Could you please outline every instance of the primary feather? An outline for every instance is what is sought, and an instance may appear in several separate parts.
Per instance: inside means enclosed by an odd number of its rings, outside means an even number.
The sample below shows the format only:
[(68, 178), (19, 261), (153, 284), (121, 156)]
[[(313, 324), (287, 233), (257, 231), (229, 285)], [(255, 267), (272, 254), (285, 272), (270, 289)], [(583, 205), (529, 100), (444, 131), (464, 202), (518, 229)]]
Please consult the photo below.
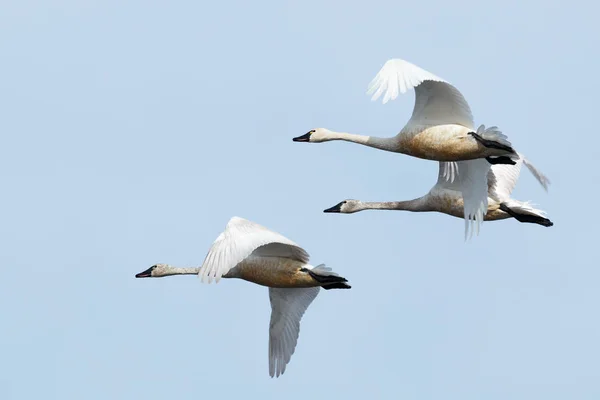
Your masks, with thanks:
[(369, 85), (367, 93), (372, 95), (372, 101), (376, 100), (384, 93), (383, 104), (397, 98), (398, 94), (414, 88), (415, 92), (415, 103), (411, 119), (407, 125), (431, 125), (458, 124), (473, 129), (474, 125), (472, 113), (467, 101), (458, 89), (443, 79), (413, 64), (401, 59), (392, 59), (387, 61)]

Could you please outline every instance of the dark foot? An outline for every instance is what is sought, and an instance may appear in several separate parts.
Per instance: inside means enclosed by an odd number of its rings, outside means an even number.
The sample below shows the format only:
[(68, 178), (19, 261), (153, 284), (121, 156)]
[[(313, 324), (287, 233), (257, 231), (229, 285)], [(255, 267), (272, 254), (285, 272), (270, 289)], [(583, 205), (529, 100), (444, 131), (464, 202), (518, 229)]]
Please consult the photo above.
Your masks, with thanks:
[(485, 139), (476, 133), (474, 132), (469, 132), (470, 136), (471, 135), (484, 146), (489, 148), (493, 148), (506, 151), (513, 153), (515, 153), (514, 149), (512, 147), (499, 143), (495, 141)]
[(331, 284), (322, 286), (322, 288), (326, 290), (335, 289), (349, 289), (352, 287), (346, 283), (333, 283), (335, 284)]
[(550, 227), (553, 226), (553, 222), (546, 218), (529, 214), (521, 214), (510, 208), (503, 203), (501, 203), (499, 208), (503, 211), (507, 213), (520, 222), (525, 223), (532, 223), (539, 224), (546, 227)]
[(510, 157), (506, 156), (500, 156), (498, 157), (486, 157), (486, 159), (489, 163), (493, 165), (497, 164), (516, 165), (516, 161), (512, 160)]
[(326, 284), (326, 285), (342, 283), (347, 282), (347, 279), (344, 278), (339, 276), (329, 275), (320, 275), (316, 273), (311, 270), (304, 268), (300, 270), (303, 272), (307, 272), (313, 279), (322, 284)]

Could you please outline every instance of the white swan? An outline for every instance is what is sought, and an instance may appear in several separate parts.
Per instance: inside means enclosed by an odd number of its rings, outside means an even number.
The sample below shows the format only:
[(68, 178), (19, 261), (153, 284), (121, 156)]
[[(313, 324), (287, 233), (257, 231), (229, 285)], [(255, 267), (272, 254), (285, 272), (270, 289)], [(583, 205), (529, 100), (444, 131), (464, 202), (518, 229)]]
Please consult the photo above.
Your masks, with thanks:
[(271, 377), (283, 374), (297, 344), (300, 321), (305, 311), (318, 294), (320, 286), (326, 289), (350, 289), (346, 279), (333, 272), (323, 264), (314, 267), (308, 264), (309, 256), (307, 252), (289, 239), (260, 225), (238, 217), (233, 217), (213, 244), (200, 268), (178, 268), (165, 264), (157, 264), (136, 275), (137, 278), (196, 274), (209, 283), (214, 279), (217, 283), (222, 278), (238, 278), (269, 287), (269, 295), (272, 309), (269, 336), (269, 372)]
[[(488, 208), (485, 217), (486, 221), (500, 220), (512, 217), (521, 222), (535, 223), (548, 227), (553, 226), (552, 222), (547, 218), (545, 212), (532, 207), (529, 202), (522, 202), (509, 198), (519, 177), (522, 164), (525, 164), (546, 191), (550, 181), (520, 153), (516, 165), (493, 165), (488, 174)], [(439, 212), (464, 219), (462, 196), (458, 185), (447, 181), (444, 176), (444, 163), (440, 162), (438, 178), (437, 183), (426, 195), (412, 200), (391, 202), (365, 202), (349, 199), (343, 201), (328, 209), (323, 211), (327, 213), (353, 213), (365, 210), (403, 210), (417, 212), (426, 212), (430, 211)]]
[(487, 209), (487, 176), (491, 164), (514, 164), (517, 156), (506, 136), (494, 127), (486, 129), (483, 124), (475, 131), (471, 110), (463, 95), (453, 86), (444, 80), (419, 67), (401, 59), (393, 59), (386, 62), (369, 86), (368, 94), (373, 94), (372, 100), (378, 99), (384, 92), (383, 103), (396, 98), (399, 92), (403, 93), (414, 87), (416, 93), (415, 104), (411, 118), (402, 130), (395, 137), (383, 138), (336, 132), (323, 128), (314, 129), (303, 135), (292, 139), (295, 141), (316, 143), (334, 140), (342, 140), (361, 144), (383, 150), (401, 153), (428, 160), (445, 161), (443, 175), (452, 184), (458, 174), (457, 188), (462, 193), (464, 201), (465, 233), (466, 239), (472, 222), (476, 223), (477, 231)]

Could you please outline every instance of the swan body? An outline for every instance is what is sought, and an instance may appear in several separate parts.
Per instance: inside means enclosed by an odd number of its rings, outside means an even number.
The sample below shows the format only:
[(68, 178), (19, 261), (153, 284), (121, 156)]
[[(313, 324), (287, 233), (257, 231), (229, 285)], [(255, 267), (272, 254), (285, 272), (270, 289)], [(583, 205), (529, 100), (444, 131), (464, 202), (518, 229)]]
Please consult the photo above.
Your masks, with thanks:
[[(439, 126), (413, 126), (403, 129), (397, 136), (388, 138), (380, 138), (333, 131), (323, 128), (317, 128), (300, 137), (308, 135), (308, 140), (293, 139), (298, 142), (305, 141), (316, 143), (338, 140), (362, 144), (371, 147), (391, 152), (401, 153), (419, 158), (438, 161), (450, 161), (471, 160), (482, 158), (505, 156), (508, 151), (485, 147), (469, 133), (476, 131), (459, 125), (448, 124)], [(513, 152), (508, 152), (510, 156), (514, 157)]]
[(334, 140), (342, 140), (360, 144), (386, 151), (401, 153), (419, 158), (443, 162), (443, 177), (452, 184), (456, 181), (455, 189), (462, 194), (463, 203), (462, 213), (465, 219), (465, 237), (476, 228), (478, 232), (488, 208), (487, 177), (492, 164), (503, 164), (514, 165), (518, 157), (510, 142), (496, 127), (485, 128), (482, 124), (476, 131), (471, 110), (466, 100), (459, 90), (448, 82), (417, 66), (401, 59), (392, 59), (387, 61), (369, 85), (368, 94), (372, 94), (372, 101), (376, 100), (382, 95), (384, 104), (410, 89), (415, 89), (415, 104), (411, 118), (395, 137), (383, 138), (333, 131), (323, 128), (314, 129), (303, 135), (293, 139), (294, 141), (318, 143)]
[(272, 257), (250, 256), (222, 277), (227, 278), (238, 278), (267, 287), (286, 288), (296, 288), (317, 287), (322, 285), (317, 281), (306, 271), (307, 267), (311, 269), (315, 268), (297, 260), (281, 257)]
[(179, 268), (166, 264), (157, 264), (136, 275), (137, 278), (179, 275), (197, 275), (207, 282), (218, 281), (222, 278), (236, 278), (269, 287), (269, 294), (272, 310), (269, 334), (269, 373), (271, 377), (283, 375), (297, 344), (300, 320), (308, 307), (316, 297), (321, 286), (325, 289), (350, 289), (347, 281), (322, 264), (315, 267), (309, 264), (309, 255), (304, 249), (285, 237), (258, 224), (239, 217), (233, 217), (229, 222), (224, 232), (219, 235), (210, 249), (201, 267), (191, 268)]
[[(483, 220), (491, 221), (514, 218), (522, 222), (536, 223), (548, 227), (554, 225), (546, 216), (545, 212), (534, 208), (527, 202), (523, 202), (509, 198), (520, 175), (521, 166), (525, 164), (546, 191), (549, 183), (549, 179), (533, 166), (523, 155), (519, 153), (519, 159), (515, 165), (493, 165), (488, 173), (488, 207)], [(368, 210), (401, 210), (417, 212), (438, 212), (464, 219), (464, 202), (457, 185), (448, 181), (445, 176), (445, 166), (440, 163), (437, 183), (433, 187), (426, 195), (412, 200), (385, 202), (365, 202), (351, 199), (345, 200), (326, 210), (324, 212), (353, 213)]]

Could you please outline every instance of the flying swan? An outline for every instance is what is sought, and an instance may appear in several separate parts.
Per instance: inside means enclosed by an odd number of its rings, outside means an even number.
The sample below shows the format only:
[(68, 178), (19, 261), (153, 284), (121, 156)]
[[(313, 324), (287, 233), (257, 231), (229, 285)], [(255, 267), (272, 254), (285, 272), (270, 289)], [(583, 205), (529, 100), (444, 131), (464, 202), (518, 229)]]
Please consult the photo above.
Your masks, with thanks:
[(314, 129), (301, 136), (293, 138), (294, 141), (316, 143), (335, 140), (340, 140), (357, 143), (382, 150), (401, 153), (420, 158), (444, 162), (442, 177), (463, 194), (463, 213), (465, 220), (465, 240), (470, 230), (472, 236), (474, 227), (479, 234), (480, 225), (488, 208), (487, 178), (491, 165), (501, 164), (514, 165), (518, 156), (508, 139), (495, 126), (486, 129), (483, 124), (476, 130), (469, 105), (459, 90), (446, 81), (415, 65), (400, 59), (388, 60), (369, 85), (368, 94), (372, 94), (372, 101), (376, 100), (383, 94), (383, 104), (412, 88), (415, 88), (415, 104), (411, 118), (401, 131), (395, 137), (381, 138), (333, 131), (323, 128)]
[(283, 374), (297, 344), (301, 319), (307, 308), (316, 297), (321, 286), (325, 289), (350, 289), (346, 279), (338, 275), (323, 264), (314, 267), (308, 263), (309, 255), (304, 249), (285, 237), (258, 224), (239, 217), (232, 217), (224, 231), (217, 237), (200, 268), (179, 268), (164, 264), (156, 264), (145, 271), (137, 274), (135, 278), (160, 277), (175, 275), (197, 275), (205, 282), (218, 281), (222, 278), (237, 278), (269, 287), (269, 295), (272, 309), (269, 334), (269, 373), (271, 377)]
[[(491, 221), (512, 218), (524, 223), (533, 223), (548, 227), (553, 226), (552, 222), (547, 218), (545, 212), (532, 207), (530, 203), (511, 199), (510, 196), (515, 186), (520, 174), (522, 164), (526, 165), (546, 191), (550, 182), (548, 178), (533, 166), (523, 155), (519, 153), (519, 159), (515, 165), (493, 165), (488, 173), (488, 209), (484, 217), (485, 221)], [(438, 212), (461, 218), (464, 218), (462, 197), (459, 186), (446, 180), (444, 176), (444, 163), (440, 162), (437, 182), (426, 195), (412, 200), (388, 202), (365, 202), (351, 199), (345, 200), (328, 209), (323, 211), (327, 213), (353, 213), (365, 210), (401, 210), (417, 212)]]

